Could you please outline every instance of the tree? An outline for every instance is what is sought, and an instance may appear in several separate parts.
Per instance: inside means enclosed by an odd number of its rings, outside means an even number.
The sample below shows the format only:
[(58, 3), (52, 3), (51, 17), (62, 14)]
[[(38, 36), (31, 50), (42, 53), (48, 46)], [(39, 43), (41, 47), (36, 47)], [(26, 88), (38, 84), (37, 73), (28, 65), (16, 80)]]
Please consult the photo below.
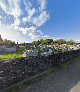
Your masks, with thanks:
[(51, 39), (47, 39), (45, 40), (46, 44), (50, 44), (54, 41)]
[(68, 45), (73, 45), (75, 42), (72, 40), (68, 41), (67, 42)]
[(42, 45), (46, 44), (47, 45), (52, 44), (50, 45), (56, 44), (60, 44), (58, 45), (64, 44), (68, 44), (73, 45), (74, 43), (74, 41), (73, 40), (67, 41), (63, 40), (65, 39), (61, 39), (54, 41), (52, 40), (54, 39), (48, 39), (44, 40), (42, 39), (40, 40), (31, 42), (33, 43), (31, 44), (37, 45), (42, 44)]
[(10, 40), (4, 39), (6, 40), (0, 40), (0, 45), (11, 45), (11, 46), (15, 45), (15, 44), (14, 40), (13, 42)]
[(66, 41), (64, 39), (60, 39), (56, 41), (59, 45), (64, 44), (66, 44)]

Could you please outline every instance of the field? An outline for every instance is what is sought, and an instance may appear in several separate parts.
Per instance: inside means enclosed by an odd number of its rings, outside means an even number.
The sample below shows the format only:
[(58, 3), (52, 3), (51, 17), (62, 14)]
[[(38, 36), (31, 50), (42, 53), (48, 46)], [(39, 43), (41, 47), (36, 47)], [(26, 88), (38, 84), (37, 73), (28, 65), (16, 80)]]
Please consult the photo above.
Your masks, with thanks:
[(7, 60), (11, 59), (20, 58), (22, 57), (22, 53), (25, 51), (25, 47), (24, 46), (20, 46), (17, 51), (16, 53), (10, 54), (1, 55), (0, 58), (0, 60)]

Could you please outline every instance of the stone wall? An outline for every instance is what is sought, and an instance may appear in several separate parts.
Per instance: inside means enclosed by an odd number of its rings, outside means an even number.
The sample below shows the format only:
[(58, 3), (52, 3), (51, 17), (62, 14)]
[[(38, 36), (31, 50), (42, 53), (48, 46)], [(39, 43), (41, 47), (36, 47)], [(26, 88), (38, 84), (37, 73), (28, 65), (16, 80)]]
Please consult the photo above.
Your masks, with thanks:
[(12, 47), (8, 48), (7, 46), (6, 51), (6, 53), (13, 53), (17, 51), (17, 48), (16, 47)]
[(44, 56), (27, 59), (27, 58), (16, 59), (8, 61), (0, 61), (0, 90), (8, 87), (14, 84), (15, 83), (17, 83), (25, 79), (29, 78), (29, 77), (37, 74), (42, 72), (46, 70), (54, 67), (60, 64), (67, 62), (72, 59), (76, 57), (80, 56), (80, 50), (75, 50), (77, 51), (72, 51), (61, 53), (55, 54), (45, 57)]
[(9, 53), (14, 53), (18, 50), (17, 49), (16, 47), (10, 47), (4, 46), (0, 46), (0, 54)]

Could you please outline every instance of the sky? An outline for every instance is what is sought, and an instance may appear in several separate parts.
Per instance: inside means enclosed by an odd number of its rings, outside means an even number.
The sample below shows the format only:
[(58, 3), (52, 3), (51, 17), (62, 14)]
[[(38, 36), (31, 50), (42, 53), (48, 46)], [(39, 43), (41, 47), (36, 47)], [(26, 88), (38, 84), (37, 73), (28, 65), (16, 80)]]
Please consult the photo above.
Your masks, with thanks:
[(80, 35), (79, 37), (80, 31), (80, 0), (0, 0), (0, 34), (2, 37), (2, 38), (11, 40), (17, 42), (17, 41), (21, 43), (24, 42), (31, 42), (35, 40), (44, 39), (52, 38), (53, 40), (56, 39), (62, 39), (69, 40), (80, 41)]

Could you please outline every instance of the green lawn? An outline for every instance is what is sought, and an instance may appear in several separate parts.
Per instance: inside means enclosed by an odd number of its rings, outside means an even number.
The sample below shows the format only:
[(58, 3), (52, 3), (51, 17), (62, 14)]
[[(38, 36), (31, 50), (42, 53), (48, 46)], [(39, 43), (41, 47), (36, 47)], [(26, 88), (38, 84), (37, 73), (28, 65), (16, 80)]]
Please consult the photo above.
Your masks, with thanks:
[(22, 57), (22, 53), (25, 51), (25, 47), (24, 46), (20, 46), (17, 52), (13, 54), (8, 54), (2, 55), (0, 56), (0, 60), (7, 60), (11, 59), (20, 58)]
[(22, 54), (25, 50), (25, 46), (19, 46), (19, 48), (17, 52), (17, 53)]

